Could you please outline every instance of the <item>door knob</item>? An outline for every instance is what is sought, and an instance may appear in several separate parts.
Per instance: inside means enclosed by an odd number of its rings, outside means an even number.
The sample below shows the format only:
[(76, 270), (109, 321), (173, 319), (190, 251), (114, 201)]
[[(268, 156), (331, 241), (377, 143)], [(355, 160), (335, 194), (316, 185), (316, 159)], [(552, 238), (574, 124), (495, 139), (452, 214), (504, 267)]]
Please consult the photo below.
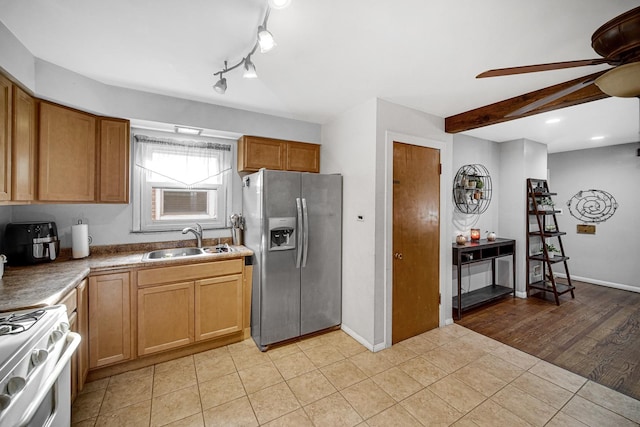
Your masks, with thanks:
[(403, 257), (402, 253), (397, 252), (394, 254), (394, 258), (400, 260), (404, 259), (403, 258)]

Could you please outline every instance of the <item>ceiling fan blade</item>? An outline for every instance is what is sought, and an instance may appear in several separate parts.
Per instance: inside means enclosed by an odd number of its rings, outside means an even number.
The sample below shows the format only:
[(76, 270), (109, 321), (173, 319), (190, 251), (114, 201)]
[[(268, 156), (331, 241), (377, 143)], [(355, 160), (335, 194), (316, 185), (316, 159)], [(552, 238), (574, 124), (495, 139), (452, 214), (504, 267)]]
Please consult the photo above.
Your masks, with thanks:
[(476, 76), (476, 78), (480, 78), (502, 76), (519, 74), (536, 72), (553, 70), (570, 68), (601, 64), (610, 62), (610, 60), (603, 58), (593, 59), (561, 62), (514, 67), (488, 70)]
[(506, 115), (505, 117), (521, 116), (521, 115), (539, 108), (558, 99), (562, 98), (587, 86), (595, 81), (595, 78), (590, 77), (573, 85), (547, 96), (537, 100), (518, 109)]

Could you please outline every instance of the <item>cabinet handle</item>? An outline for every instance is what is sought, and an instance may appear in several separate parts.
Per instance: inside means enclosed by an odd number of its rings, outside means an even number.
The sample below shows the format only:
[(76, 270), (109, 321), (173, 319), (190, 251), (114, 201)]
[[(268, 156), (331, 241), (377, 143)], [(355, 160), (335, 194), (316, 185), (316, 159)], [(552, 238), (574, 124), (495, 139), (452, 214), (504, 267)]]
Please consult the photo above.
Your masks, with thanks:
[(394, 258), (400, 260), (404, 259), (403, 258), (403, 257), (402, 253), (397, 252), (394, 254)]

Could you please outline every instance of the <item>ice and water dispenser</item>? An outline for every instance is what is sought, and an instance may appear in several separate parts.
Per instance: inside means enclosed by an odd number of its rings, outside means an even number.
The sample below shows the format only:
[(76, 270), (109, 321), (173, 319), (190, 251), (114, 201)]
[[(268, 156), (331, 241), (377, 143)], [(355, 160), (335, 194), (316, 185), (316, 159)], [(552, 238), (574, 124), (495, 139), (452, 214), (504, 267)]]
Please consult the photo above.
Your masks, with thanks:
[(296, 245), (296, 217), (275, 217), (268, 219), (269, 233), (269, 250), (273, 251), (278, 250), (286, 250), (295, 249)]

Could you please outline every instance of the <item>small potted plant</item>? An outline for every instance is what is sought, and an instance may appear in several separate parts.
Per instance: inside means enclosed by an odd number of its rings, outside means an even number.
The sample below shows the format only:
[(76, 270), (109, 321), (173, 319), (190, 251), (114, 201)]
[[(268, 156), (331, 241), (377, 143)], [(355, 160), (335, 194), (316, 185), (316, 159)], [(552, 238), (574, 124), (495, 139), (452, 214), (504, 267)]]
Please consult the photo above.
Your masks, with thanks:
[(540, 205), (541, 210), (549, 211), (553, 211), (555, 203), (553, 201), (550, 197), (543, 197), (540, 201), (539, 205)]
[(545, 245), (547, 253), (549, 258), (554, 258), (554, 257), (556, 253), (560, 253), (560, 250), (553, 245), (554, 244), (546, 243)]

